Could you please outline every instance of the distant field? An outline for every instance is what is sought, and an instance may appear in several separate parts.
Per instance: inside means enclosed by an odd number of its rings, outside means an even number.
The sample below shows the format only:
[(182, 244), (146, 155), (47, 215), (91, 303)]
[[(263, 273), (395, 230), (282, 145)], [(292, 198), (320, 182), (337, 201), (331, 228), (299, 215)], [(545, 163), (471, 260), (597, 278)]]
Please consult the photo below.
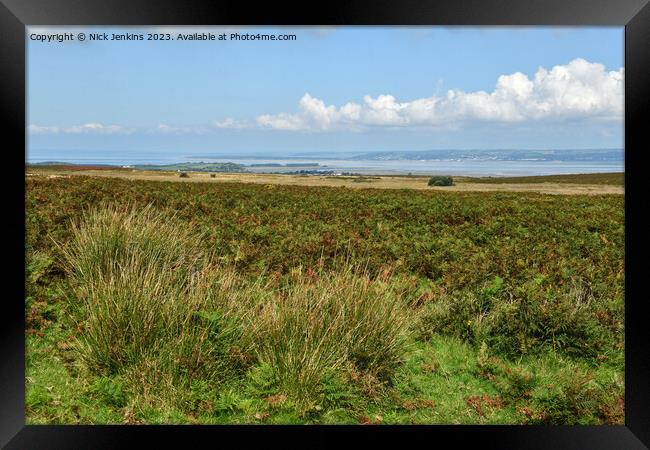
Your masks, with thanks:
[(624, 173), (593, 173), (591, 174), (550, 175), (540, 176), (508, 177), (483, 177), (467, 178), (474, 183), (489, 183), (493, 184), (514, 183), (556, 183), (579, 184), (609, 185), (616, 186), (624, 186)]
[(407, 189), (482, 192), (500, 191), (579, 195), (624, 194), (623, 173), (538, 176), (534, 177), (486, 177), (482, 178), (462, 177), (454, 177), (455, 185), (446, 187), (428, 187), (428, 176), (367, 176), (294, 175), (280, 174), (225, 173), (187, 172), (190, 177), (180, 178), (178, 172), (128, 169), (108, 169), (101, 167), (96, 169), (82, 166), (27, 166), (26, 171), (27, 175), (61, 176), (82, 175), (148, 180), (184, 182), (207, 182), (211, 183), (230, 182), (287, 185), (345, 187), (360, 189), (374, 188), (381, 189)]

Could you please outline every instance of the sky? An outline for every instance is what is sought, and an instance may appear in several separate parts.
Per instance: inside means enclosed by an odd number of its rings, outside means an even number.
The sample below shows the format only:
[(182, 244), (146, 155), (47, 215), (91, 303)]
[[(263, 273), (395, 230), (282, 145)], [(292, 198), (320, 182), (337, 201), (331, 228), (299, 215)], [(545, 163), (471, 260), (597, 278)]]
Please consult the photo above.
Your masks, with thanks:
[[(246, 28), (164, 27), (151, 28), (115, 27), (31, 27), (27, 29), (28, 55), (28, 149), (80, 151), (150, 151), (171, 154), (242, 154), (287, 155), (292, 153), (448, 149), (546, 149), (623, 148), (624, 29), (620, 27), (578, 28), (538, 27), (263, 27)], [(178, 41), (178, 34), (196, 33), (295, 34), (295, 40), (257, 41), (250, 40)], [(78, 33), (134, 33), (144, 35), (143, 41), (78, 41)], [(71, 32), (76, 40), (63, 42), (34, 40), (32, 36)], [(147, 41), (147, 33), (169, 33), (175, 40)]]

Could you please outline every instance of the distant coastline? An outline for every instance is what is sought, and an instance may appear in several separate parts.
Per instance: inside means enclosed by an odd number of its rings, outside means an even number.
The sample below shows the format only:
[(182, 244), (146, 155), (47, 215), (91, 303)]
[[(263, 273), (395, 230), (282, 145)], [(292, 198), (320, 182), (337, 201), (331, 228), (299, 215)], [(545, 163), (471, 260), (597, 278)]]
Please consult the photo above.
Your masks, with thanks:
[(94, 151), (83, 152), (75, 151), (36, 150), (28, 152), (26, 164), (45, 164), (122, 167), (150, 170), (202, 171), (213, 172), (312, 174), (329, 175), (333, 174), (354, 173), (369, 175), (430, 175), (443, 174), (463, 176), (526, 176), (618, 172), (624, 172), (624, 151), (620, 149), (590, 149), (586, 150), (444, 150), (406, 151), (326, 154), (318, 153), (299, 155), (235, 155), (217, 154), (197, 156), (188, 156), (167, 153)]

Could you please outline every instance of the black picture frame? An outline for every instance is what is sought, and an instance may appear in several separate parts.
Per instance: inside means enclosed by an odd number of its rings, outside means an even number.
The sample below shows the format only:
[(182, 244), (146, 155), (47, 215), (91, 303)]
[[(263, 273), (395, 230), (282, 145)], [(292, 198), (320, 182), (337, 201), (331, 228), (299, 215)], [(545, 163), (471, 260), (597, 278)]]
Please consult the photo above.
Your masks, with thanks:
[[(4, 158), (8, 165), (1, 178), (6, 182), (4, 212), (5, 287), (0, 328), (2, 356), (0, 360), (0, 445), (13, 449), (68, 448), (120, 448), (138, 444), (143, 439), (183, 445), (200, 440), (225, 445), (225, 436), (241, 444), (254, 438), (312, 447), (321, 444), (337, 445), (353, 437), (361, 437), (370, 446), (372, 441), (405, 440), (415, 433), (428, 446), (475, 444), (478, 448), (639, 449), (650, 447), (650, 351), (648, 346), (649, 328), (642, 310), (647, 299), (643, 287), (642, 249), (647, 240), (643, 232), (642, 212), (644, 204), (642, 155), (650, 151), (643, 119), (648, 116), (650, 97), (650, 6), (646, 0), (480, 0), (416, 1), (360, 0), (297, 4), (272, 2), (257, 4), (230, 1), (161, 1), (127, 0), (113, 1), (87, 0), (0, 0), (0, 92), (3, 123)], [(25, 25), (223, 25), (227, 24), (334, 25), (604, 25), (625, 26), (625, 203), (626, 213), (625, 264), (626, 317), (625, 426), (387, 426), (383, 427), (313, 426), (252, 426), (47, 426), (25, 425), (24, 283), (25, 183), (23, 171), (17, 169), (24, 164), (26, 136)]]

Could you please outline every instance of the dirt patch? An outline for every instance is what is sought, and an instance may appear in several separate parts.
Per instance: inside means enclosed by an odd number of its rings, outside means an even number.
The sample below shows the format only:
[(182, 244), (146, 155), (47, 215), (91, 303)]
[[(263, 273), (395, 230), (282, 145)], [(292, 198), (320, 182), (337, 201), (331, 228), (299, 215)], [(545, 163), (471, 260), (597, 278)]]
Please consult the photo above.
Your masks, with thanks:
[(471, 396), (466, 398), (466, 402), (468, 406), (472, 407), (481, 417), (485, 417), (485, 412), (484, 408), (497, 409), (501, 409), (505, 407), (505, 403), (503, 399), (497, 396), (491, 398), (488, 394), (484, 394), (481, 396)]

